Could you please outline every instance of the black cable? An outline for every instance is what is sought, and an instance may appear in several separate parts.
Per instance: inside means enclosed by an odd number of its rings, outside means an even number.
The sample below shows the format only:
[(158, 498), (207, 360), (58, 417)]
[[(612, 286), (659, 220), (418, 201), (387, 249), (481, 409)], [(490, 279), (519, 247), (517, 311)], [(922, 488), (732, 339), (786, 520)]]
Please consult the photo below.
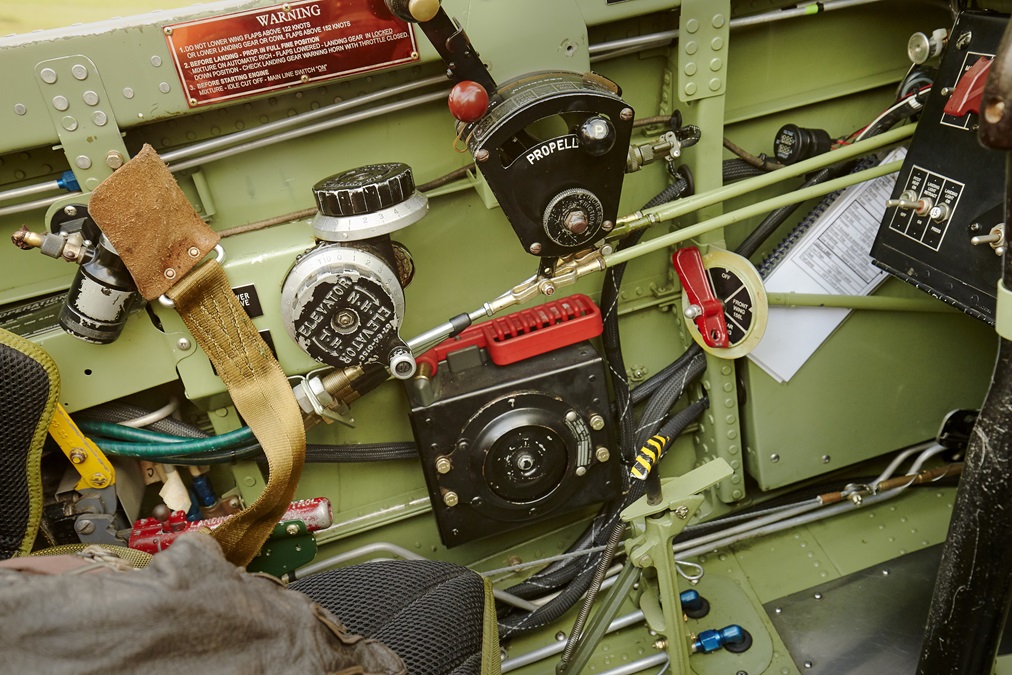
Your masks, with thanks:
[(740, 158), (728, 159), (722, 162), (722, 182), (725, 184), (766, 174), (768, 172), (752, 165)]
[(696, 379), (706, 370), (706, 360), (704, 354), (700, 353), (688, 361), (685, 369), (674, 374), (650, 397), (642, 412), (639, 425), (636, 430), (635, 435), (637, 449), (643, 446), (649, 438), (658, 433), (661, 426), (669, 411), (676, 401), (682, 397), (688, 384)]
[[(139, 418), (152, 413), (151, 410), (128, 404), (116, 402), (112, 402), (76, 413), (73, 417), (112, 423), (121, 423), (125, 421)], [(210, 436), (197, 427), (170, 417), (167, 417), (144, 427), (149, 430), (176, 436), (191, 438), (206, 438)]]
[(674, 373), (682, 369), (694, 358), (702, 352), (701, 348), (697, 344), (693, 343), (679, 358), (632, 390), (631, 397), (634, 404), (640, 403), (656, 390), (660, 386), (666, 382)]
[[(358, 463), (413, 459), (418, 457), (415, 444), (411, 442), (338, 445), (307, 444), (305, 463)], [(226, 464), (241, 460), (254, 459), (261, 462), (267, 462), (261, 447), (258, 443), (252, 443), (245, 446), (194, 455), (174, 455), (168, 454), (147, 459), (160, 463), (186, 465)]]

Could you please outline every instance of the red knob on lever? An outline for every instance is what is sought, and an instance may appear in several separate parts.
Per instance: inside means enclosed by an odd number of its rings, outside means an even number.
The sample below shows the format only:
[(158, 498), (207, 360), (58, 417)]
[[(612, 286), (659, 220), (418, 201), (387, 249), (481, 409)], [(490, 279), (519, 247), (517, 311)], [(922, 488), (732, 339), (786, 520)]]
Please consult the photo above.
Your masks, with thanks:
[(676, 251), (671, 258), (689, 304), (685, 315), (693, 319), (705, 342), (710, 347), (725, 348), (729, 347), (729, 339), (723, 303), (716, 296), (710, 279), (704, 267), (701, 255), (697, 247), (686, 247)]
[(466, 123), (474, 122), (482, 117), (488, 108), (489, 100), (488, 91), (480, 84), (473, 81), (461, 81), (452, 88), (448, 98), (448, 106), (451, 113), (456, 119)]

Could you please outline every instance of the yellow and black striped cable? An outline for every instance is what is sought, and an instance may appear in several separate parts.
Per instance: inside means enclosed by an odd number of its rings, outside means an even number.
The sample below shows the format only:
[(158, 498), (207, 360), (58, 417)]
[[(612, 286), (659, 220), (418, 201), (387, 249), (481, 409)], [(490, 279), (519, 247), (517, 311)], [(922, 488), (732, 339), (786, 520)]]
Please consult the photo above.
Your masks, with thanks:
[(632, 476), (640, 480), (645, 480), (653, 467), (660, 459), (665, 449), (670, 441), (669, 437), (659, 434), (648, 439), (644, 445), (638, 452), (634, 460), (631, 470)]

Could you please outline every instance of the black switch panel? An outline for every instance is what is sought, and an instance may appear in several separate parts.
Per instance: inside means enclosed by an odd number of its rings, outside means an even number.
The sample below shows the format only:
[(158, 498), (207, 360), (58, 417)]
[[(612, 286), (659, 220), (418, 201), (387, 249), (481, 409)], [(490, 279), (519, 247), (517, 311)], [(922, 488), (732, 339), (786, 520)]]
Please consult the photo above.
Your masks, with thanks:
[(963, 73), (982, 58), (992, 59), (1009, 17), (981, 12), (961, 12), (952, 31), (931, 92), (921, 116), (891, 198), (925, 203), (920, 212), (912, 208), (888, 207), (871, 252), (875, 265), (986, 322), (994, 324), (995, 290), (1001, 273), (999, 256), (989, 244), (971, 245), (971, 237), (985, 235), (1004, 220), (1001, 207), (1004, 189), (1004, 153), (981, 147), (976, 135), (978, 115), (972, 112), (959, 117), (944, 114), (944, 106)]

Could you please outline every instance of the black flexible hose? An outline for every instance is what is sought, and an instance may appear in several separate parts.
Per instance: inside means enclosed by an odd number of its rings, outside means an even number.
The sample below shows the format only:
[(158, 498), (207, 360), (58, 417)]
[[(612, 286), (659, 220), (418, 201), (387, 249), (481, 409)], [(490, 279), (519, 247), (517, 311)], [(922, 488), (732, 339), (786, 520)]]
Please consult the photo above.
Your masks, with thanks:
[[(112, 423), (119, 423), (151, 414), (151, 410), (128, 404), (113, 402), (75, 413), (74, 418), (88, 419)], [(144, 427), (150, 430), (162, 433), (189, 438), (206, 438), (210, 436), (195, 426), (170, 417), (167, 417)]]
[(767, 171), (752, 165), (740, 158), (735, 158), (722, 161), (722, 182), (725, 184), (765, 174)]
[(695, 420), (709, 405), (709, 400), (706, 395), (692, 403), (682, 410), (671, 416), (655, 433), (674, 439), (683, 432), (685, 428)]
[[(306, 448), (305, 463), (356, 463), (414, 459), (418, 457), (415, 444), (411, 442), (339, 445), (309, 444)], [(241, 460), (253, 459), (263, 462), (267, 461), (258, 442), (241, 447), (216, 451), (195, 455), (174, 455), (168, 454), (148, 459), (160, 463), (186, 465), (225, 464)]]
[(634, 405), (640, 403), (667, 381), (674, 373), (684, 368), (693, 358), (702, 353), (702, 349), (697, 344), (693, 343), (679, 358), (632, 390), (631, 395), (632, 401)]
[(637, 448), (642, 447), (648, 439), (657, 433), (671, 408), (674, 404), (684, 393), (686, 386), (697, 378), (706, 370), (706, 360), (703, 354), (698, 354), (688, 362), (685, 369), (674, 374), (652, 395), (643, 409), (635, 435)]

